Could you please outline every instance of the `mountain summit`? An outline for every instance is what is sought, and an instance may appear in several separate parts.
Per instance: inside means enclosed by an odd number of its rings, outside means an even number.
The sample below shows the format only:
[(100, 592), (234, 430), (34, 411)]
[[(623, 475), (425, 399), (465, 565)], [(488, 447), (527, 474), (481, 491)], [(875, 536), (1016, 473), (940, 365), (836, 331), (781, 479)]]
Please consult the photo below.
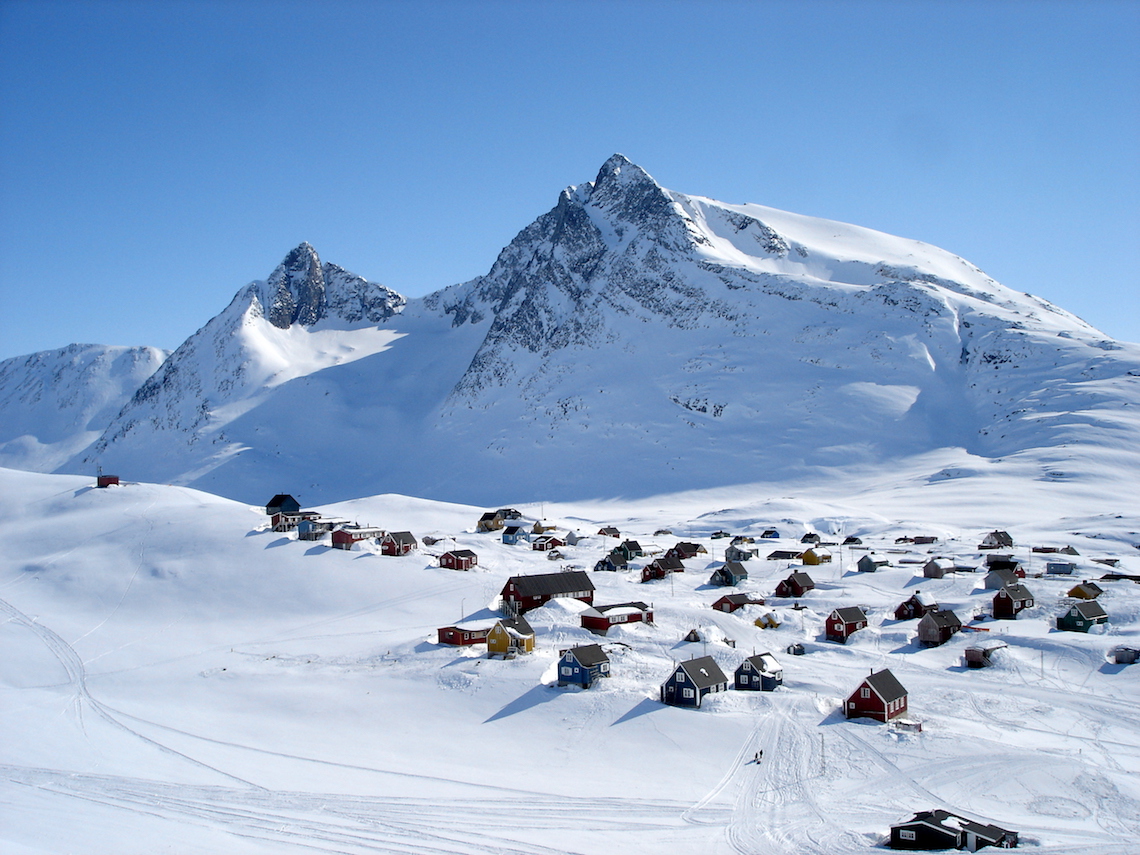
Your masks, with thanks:
[(1118, 343), (1048, 302), (1006, 288), (954, 254), (914, 240), (750, 204), (728, 204), (668, 190), (622, 155), (613, 155), (590, 182), (564, 189), (553, 208), (518, 233), (485, 275), (412, 301), (321, 260), (309, 244), (297, 246), (267, 278), (240, 290), (231, 305), (175, 351), (110, 422), (93, 448), (59, 468), (88, 471), (97, 463), (135, 478), (190, 484), (252, 502), (287, 487), (311, 503), (387, 491), (474, 503), (645, 494), (779, 479), (834, 467), (885, 467), (933, 453), (931, 479), (958, 477), (1000, 459), (1048, 478), (1075, 478), (1097, 458), (1135, 472), (1140, 438), (1140, 346)]

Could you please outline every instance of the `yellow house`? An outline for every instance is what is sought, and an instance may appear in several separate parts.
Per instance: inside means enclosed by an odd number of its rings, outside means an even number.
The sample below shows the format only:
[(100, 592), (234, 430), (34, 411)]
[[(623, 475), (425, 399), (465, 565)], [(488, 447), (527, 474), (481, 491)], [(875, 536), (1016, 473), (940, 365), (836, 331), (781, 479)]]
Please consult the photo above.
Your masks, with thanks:
[(522, 616), (511, 619), (501, 619), (488, 631), (487, 640), (488, 657), (510, 658), (516, 655), (530, 653), (534, 651), (535, 632)]
[(802, 554), (801, 559), (804, 565), (808, 565), (815, 566), (831, 562), (832, 558), (831, 553), (826, 549), (819, 547), (811, 547)]

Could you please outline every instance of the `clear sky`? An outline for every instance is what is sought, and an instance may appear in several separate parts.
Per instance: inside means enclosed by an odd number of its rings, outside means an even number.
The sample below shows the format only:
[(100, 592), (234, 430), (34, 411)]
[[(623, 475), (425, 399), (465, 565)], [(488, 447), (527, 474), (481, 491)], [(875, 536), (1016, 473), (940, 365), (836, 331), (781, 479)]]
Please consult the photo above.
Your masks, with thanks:
[(609, 155), (621, 151), (670, 189), (734, 203), (753, 202), (924, 240), (961, 255), (1012, 288), (1047, 298), (1121, 340), (1140, 341), (1140, 3), (1136, 2), (485, 2), (0, 2), (0, 358), (82, 342), (176, 346), (223, 308), (244, 283), (266, 277), (292, 247), (307, 239), (323, 258), (413, 297), (482, 274), (517, 232), (554, 205), (562, 187), (591, 180)]

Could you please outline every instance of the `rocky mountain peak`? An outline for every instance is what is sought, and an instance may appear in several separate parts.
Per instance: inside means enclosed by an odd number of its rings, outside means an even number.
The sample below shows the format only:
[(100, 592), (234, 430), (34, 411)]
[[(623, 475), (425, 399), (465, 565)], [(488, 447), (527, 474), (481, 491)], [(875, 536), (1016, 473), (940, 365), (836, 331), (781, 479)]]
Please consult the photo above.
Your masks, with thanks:
[(265, 308), (268, 320), (276, 327), (284, 329), (296, 322), (308, 327), (320, 320), (324, 313), (325, 280), (320, 260), (314, 248), (306, 241), (288, 253), (266, 282), (265, 297)]

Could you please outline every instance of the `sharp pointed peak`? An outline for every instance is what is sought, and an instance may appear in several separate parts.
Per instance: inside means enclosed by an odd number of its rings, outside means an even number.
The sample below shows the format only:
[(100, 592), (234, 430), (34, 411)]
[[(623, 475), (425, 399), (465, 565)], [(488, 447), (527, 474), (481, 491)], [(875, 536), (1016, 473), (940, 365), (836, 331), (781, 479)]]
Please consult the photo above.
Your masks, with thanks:
[(642, 168), (620, 153), (615, 153), (604, 163), (599, 171), (594, 183), (595, 188), (613, 182), (624, 184), (645, 181), (657, 184)]
[(297, 246), (288, 252), (282, 262), (282, 266), (289, 267), (296, 267), (299, 262), (310, 263), (316, 261), (319, 265), (319, 257), (314, 247), (308, 241), (303, 241)]

